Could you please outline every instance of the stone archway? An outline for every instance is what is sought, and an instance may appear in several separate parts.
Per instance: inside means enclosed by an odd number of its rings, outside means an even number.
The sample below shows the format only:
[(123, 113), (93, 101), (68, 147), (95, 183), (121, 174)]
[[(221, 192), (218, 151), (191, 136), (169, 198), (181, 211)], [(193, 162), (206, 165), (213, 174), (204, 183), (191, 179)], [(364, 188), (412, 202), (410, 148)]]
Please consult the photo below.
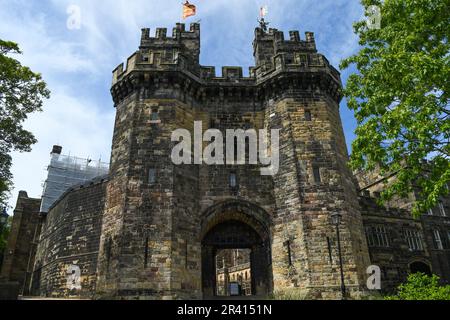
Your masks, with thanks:
[(412, 274), (420, 272), (425, 274), (431, 276), (432, 274), (430, 267), (428, 264), (421, 261), (415, 261), (409, 264), (410, 273), (412, 273)]
[(273, 286), (271, 257), (270, 217), (262, 208), (247, 202), (239, 201), (227, 201), (209, 208), (202, 216), (202, 290), (204, 299), (209, 299), (216, 296), (216, 274), (215, 257), (218, 250), (225, 249), (251, 249), (250, 259), (252, 295), (259, 296), (265, 296), (272, 292)]

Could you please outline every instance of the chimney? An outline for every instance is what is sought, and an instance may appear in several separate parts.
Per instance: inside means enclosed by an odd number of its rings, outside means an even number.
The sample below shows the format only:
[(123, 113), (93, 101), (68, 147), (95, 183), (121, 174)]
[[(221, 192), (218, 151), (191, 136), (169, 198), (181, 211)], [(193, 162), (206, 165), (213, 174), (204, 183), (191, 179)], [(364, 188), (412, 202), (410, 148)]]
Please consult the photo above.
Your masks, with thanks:
[(51, 154), (58, 154), (60, 155), (62, 151), (62, 147), (57, 145), (54, 145), (52, 149)]

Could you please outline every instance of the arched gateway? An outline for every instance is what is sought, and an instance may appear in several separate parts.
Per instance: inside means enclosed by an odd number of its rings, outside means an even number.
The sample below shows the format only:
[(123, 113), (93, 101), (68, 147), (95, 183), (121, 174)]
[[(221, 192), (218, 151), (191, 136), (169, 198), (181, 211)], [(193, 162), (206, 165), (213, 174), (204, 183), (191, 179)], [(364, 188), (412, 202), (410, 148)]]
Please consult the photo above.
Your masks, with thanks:
[[(290, 31), (290, 40), (284, 40), (283, 32), (273, 29), (267, 32), (259, 28), (255, 29), (254, 48), (255, 66), (246, 78), (239, 67), (224, 67), (221, 78), (216, 76), (214, 68), (200, 65), (200, 24), (193, 23), (188, 31), (183, 24), (178, 24), (169, 38), (165, 29), (160, 27), (152, 38), (149, 29), (143, 29), (139, 49), (128, 59), (127, 64), (118, 66), (113, 73), (112, 95), (117, 111), (112, 145), (110, 179), (106, 188), (98, 257), (95, 287), (98, 296), (131, 299), (192, 299), (207, 298), (217, 294), (216, 281), (222, 275), (215, 271), (214, 257), (217, 252), (228, 248), (241, 249), (249, 259), (245, 292), (263, 296), (267, 293), (293, 291), (306, 297), (326, 299), (339, 297), (340, 280), (336, 267), (336, 252), (329, 247), (336, 234), (329, 216), (335, 211), (343, 214), (340, 230), (343, 264), (348, 291), (356, 296), (365, 282), (365, 269), (370, 263), (353, 177), (346, 165), (348, 155), (339, 114), (340, 91), (341, 83), (338, 72), (316, 49), (314, 35), (308, 31), (302, 41), (298, 31)], [(279, 130), (279, 150), (271, 155), (279, 154), (277, 175), (261, 175), (259, 165), (210, 165), (203, 161), (196, 165), (174, 163), (171, 156), (174, 149), (172, 133), (180, 128), (195, 136), (196, 122), (202, 120), (202, 130), (215, 129), (226, 133), (227, 129)], [(245, 280), (245, 271), (231, 273), (234, 293), (237, 282)], [(203, 211), (199, 209), (206, 203), (219, 203)], [(270, 215), (257, 204), (271, 207)]]
[(273, 282), (271, 260), (270, 216), (261, 208), (248, 202), (231, 200), (221, 203), (210, 208), (202, 215), (202, 288), (203, 298), (208, 299), (217, 296), (216, 257), (219, 250), (228, 249), (246, 249), (250, 251), (251, 295), (264, 296), (272, 292), (273, 288)]

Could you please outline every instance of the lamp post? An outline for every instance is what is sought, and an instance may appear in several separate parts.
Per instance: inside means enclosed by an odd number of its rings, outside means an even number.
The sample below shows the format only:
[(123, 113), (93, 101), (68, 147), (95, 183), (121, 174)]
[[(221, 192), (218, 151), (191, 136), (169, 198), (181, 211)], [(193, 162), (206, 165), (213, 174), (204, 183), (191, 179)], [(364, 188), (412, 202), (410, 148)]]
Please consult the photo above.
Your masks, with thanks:
[(338, 212), (334, 212), (331, 216), (332, 224), (335, 225), (336, 229), (337, 240), (338, 246), (338, 251), (340, 268), (341, 286), (342, 301), (346, 299), (346, 289), (344, 281), (344, 276), (343, 267), (342, 256), (340, 240), (340, 231), (339, 227), (341, 223), (342, 218), (342, 214)]

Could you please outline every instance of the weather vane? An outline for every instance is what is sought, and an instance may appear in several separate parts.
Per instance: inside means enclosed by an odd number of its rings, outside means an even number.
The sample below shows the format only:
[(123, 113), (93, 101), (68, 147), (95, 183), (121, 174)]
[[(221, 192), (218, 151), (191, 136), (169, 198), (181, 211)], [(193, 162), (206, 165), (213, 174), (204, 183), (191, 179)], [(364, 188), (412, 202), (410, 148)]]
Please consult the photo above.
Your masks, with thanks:
[(260, 19), (257, 19), (257, 20), (259, 24), (261, 29), (265, 32), (267, 32), (268, 25), (271, 23), (265, 21), (264, 17), (267, 15), (268, 11), (268, 7), (269, 6), (265, 5), (260, 8)]

